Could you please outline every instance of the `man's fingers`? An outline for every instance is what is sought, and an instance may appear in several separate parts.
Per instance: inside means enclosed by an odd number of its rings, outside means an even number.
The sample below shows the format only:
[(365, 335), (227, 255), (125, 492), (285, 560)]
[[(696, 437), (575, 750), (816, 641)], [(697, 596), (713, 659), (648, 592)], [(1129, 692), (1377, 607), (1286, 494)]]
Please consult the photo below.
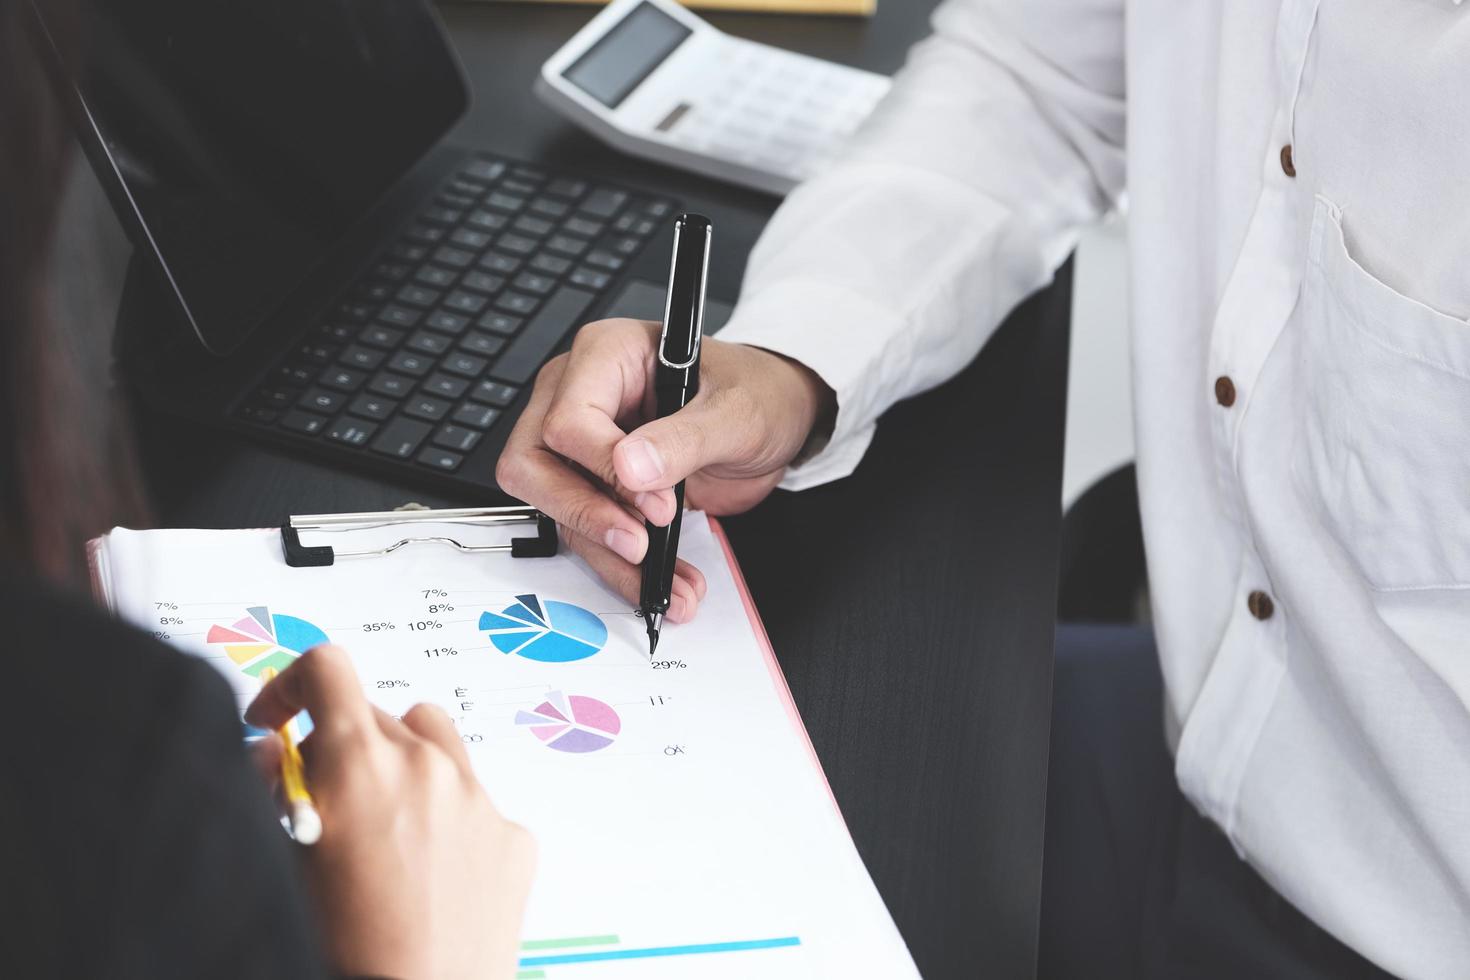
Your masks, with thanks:
[(496, 476), (501, 487), (514, 496), (535, 501), (540, 509), (572, 532), (614, 552), (628, 562), (641, 562), (647, 546), (647, 534), (641, 519), (602, 491), (560, 459), (543, 450), (503, 455)]
[(316, 734), (374, 730), (376, 726), (371, 706), (365, 698), (356, 673), (345, 649), (328, 644), (313, 648), (295, 661), (264, 687), (245, 712), (245, 720), (256, 727), (277, 729), (302, 710), (309, 711)]
[(413, 706), (402, 718), (403, 725), (422, 738), (436, 745), (448, 755), (466, 777), (473, 778), (471, 763), (466, 749), (452, 720), (443, 710), (433, 705), (421, 703)]
[(613, 448), (613, 463), (618, 482), (630, 491), (645, 492), (670, 488), (694, 473), (707, 467), (731, 464), (737, 469), (748, 466), (758, 469), (761, 455), (766, 451), (759, 427), (759, 412), (745, 394), (726, 392), (708, 396), (698, 396), (676, 414), (649, 422), (628, 434)]
[[(583, 558), (600, 578), (631, 604), (637, 605), (641, 583), (641, 568), (586, 540), (571, 539), (568, 543), (572, 550)], [(677, 563), (670, 608), (666, 616), (670, 622), (679, 623), (687, 622), (695, 616), (704, 590), (704, 577), (691, 565), (681, 560)]]

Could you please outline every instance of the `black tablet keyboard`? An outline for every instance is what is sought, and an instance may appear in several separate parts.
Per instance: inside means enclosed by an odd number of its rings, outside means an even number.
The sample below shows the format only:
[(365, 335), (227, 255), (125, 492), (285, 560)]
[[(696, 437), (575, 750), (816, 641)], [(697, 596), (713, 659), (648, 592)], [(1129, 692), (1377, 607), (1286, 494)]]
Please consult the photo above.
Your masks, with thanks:
[(455, 471), (607, 287), (673, 214), (674, 203), (581, 179), (560, 177), (491, 157), (478, 156), (445, 181), (435, 197), (322, 322), (313, 326), (235, 410), (246, 421), (449, 472)]

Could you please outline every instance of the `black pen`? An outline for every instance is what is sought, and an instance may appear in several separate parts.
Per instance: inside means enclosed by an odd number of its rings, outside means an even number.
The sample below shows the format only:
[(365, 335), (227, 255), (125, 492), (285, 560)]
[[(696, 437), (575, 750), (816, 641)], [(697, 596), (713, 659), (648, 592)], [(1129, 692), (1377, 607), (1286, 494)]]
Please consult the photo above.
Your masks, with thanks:
[[(695, 398), (699, 388), (700, 352), (704, 315), (706, 283), (712, 225), (708, 218), (686, 212), (675, 219), (673, 253), (664, 317), (654, 372), (655, 414), (660, 419), (674, 414)], [(651, 657), (658, 646), (663, 619), (670, 606), (682, 515), (685, 486), (683, 480), (674, 487), (676, 512), (667, 528), (645, 522), (649, 546), (643, 563), (639, 608), (647, 627)]]

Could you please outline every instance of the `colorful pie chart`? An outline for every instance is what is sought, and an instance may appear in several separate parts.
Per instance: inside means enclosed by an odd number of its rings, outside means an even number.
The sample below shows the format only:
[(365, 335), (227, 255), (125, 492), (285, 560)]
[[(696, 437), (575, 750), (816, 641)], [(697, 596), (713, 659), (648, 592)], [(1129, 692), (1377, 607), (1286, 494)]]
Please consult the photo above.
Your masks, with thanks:
[(621, 719), (611, 706), (597, 699), (581, 695), (567, 695), (553, 691), (535, 709), (518, 711), (515, 720), (516, 725), (526, 727), (550, 749), (570, 753), (589, 753), (611, 746), (621, 729)]
[(545, 663), (561, 663), (577, 661), (593, 656), (605, 646), (608, 634), (606, 625), (596, 614), (573, 604), (552, 600), (543, 600), (534, 593), (516, 596), (516, 602), (498, 612), (484, 612), (479, 619), (479, 628), (486, 633), (494, 646), (502, 652)]

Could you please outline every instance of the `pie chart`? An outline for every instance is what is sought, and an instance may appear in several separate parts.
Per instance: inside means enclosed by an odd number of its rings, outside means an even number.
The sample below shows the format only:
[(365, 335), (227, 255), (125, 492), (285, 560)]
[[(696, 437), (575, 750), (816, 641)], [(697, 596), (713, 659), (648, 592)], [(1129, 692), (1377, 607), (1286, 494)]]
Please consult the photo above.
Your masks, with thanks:
[(329, 642), (327, 634), (312, 623), (293, 616), (271, 613), (267, 606), (247, 607), (245, 616), (232, 624), (212, 626), (207, 635), (207, 643), (222, 645), (225, 653), (245, 674), (257, 678), (267, 666), (282, 671), (293, 661), (312, 647)]
[(591, 697), (580, 695), (566, 695), (558, 691), (547, 695), (546, 700), (530, 711), (517, 711), (515, 725), (526, 727), (550, 749), (570, 753), (587, 753), (601, 750), (612, 744), (621, 729), (620, 717), (610, 705)]
[(606, 625), (596, 614), (573, 604), (552, 600), (543, 600), (534, 593), (516, 596), (516, 602), (497, 613), (485, 611), (479, 619), (479, 629), (486, 632), (493, 645), (502, 652), (545, 663), (562, 663), (582, 660), (599, 652), (605, 645), (608, 634)]

